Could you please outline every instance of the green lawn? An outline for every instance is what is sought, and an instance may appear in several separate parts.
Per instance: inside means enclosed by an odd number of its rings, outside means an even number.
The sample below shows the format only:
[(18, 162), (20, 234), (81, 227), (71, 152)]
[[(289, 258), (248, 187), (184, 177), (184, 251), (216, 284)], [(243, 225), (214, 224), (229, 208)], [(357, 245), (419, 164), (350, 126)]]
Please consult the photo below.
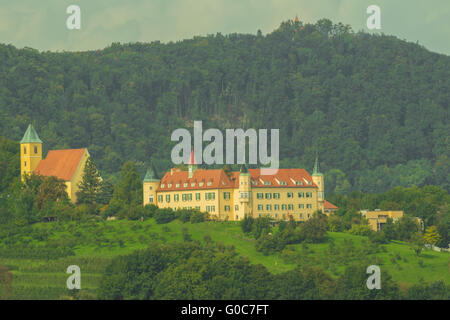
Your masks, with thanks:
[[(182, 229), (186, 227), (194, 240), (202, 240), (208, 234), (214, 241), (233, 246), (238, 253), (247, 257), (253, 264), (263, 264), (273, 273), (280, 273), (294, 268), (296, 263), (286, 263), (281, 254), (265, 255), (255, 250), (255, 240), (243, 234), (238, 223), (232, 222), (207, 222), (194, 224), (181, 222), (177, 220), (167, 224), (158, 225), (152, 218), (143, 222), (127, 220), (83, 223), (45, 223), (37, 224), (33, 227), (42, 231), (50, 231), (51, 235), (44, 241), (48, 244), (74, 245), (75, 255), (55, 260), (27, 259), (10, 259), (0, 258), (0, 265), (7, 265), (13, 273), (13, 297), (23, 299), (57, 299), (63, 295), (67, 295), (65, 288), (68, 275), (65, 271), (69, 265), (78, 265), (81, 270), (81, 281), (82, 291), (93, 294), (98, 286), (104, 269), (115, 256), (130, 253), (137, 249), (144, 249), (153, 241), (161, 242), (182, 241)], [(387, 271), (399, 284), (408, 285), (419, 282), (421, 278), (426, 281), (443, 280), (450, 284), (449, 267), (449, 254), (425, 250), (418, 258), (408, 245), (400, 242), (393, 242), (384, 246), (385, 251), (369, 256), (372, 264), (379, 264), (382, 271)], [(351, 239), (355, 247), (361, 246), (366, 237), (329, 232), (327, 243), (307, 245), (312, 264), (322, 264), (326, 259), (323, 251), (329, 247), (330, 238), (338, 246)], [(337, 275), (346, 267), (343, 263), (334, 263), (332, 274)], [(289, 246), (292, 252), (300, 253), (304, 248), (300, 244)], [(24, 237), (24, 241), (37, 245), (45, 243), (30, 237)]]

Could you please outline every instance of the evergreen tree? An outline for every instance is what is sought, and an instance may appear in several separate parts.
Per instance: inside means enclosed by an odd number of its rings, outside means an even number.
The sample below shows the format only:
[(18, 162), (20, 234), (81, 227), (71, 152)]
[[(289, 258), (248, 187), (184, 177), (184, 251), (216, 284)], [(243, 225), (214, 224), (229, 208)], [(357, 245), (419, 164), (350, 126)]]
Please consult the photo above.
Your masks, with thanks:
[(104, 181), (102, 181), (101, 184), (100, 192), (98, 193), (96, 202), (100, 204), (105, 204), (105, 205), (109, 203), (113, 195), (114, 190), (114, 186), (110, 181), (106, 180)]
[(101, 178), (97, 169), (93, 161), (89, 158), (88, 158), (84, 169), (82, 181), (79, 184), (79, 191), (76, 193), (77, 197), (77, 204), (95, 204), (97, 200), (98, 195), (101, 190)]
[(127, 161), (123, 166), (121, 171), (120, 178), (116, 186), (115, 185), (112, 201), (117, 202), (123, 205), (138, 205), (142, 204), (142, 183), (139, 175), (133, 163)]

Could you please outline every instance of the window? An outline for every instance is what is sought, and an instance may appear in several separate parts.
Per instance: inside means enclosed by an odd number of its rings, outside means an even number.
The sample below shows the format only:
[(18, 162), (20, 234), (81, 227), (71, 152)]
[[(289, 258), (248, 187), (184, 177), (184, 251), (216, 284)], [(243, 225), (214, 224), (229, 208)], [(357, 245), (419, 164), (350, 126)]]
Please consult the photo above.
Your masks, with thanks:
[(166, 195), (166, 202), (169, 203), (170, 201), (170, 195)]
[(303, 198), (304, 196), (304, 192), (298, 192), (298, 196), (299, 198)]
[(215, 212), (215, 206), (213, 206), (215, 205), (211, 206), (211, 211), (214, 212)]
[(204, 182), (200, 182), (199, 185), (200, 187), (204, 185)]
[(293, 204), (289, 204), (288, 206), (288, 210), (293, 210)]
[(209, 212), (210, 212), (210, 206), (206, 206), (206, 211)]
[(158, 195), (158, 202), (162, 203), (163, 201), (163, 196), (162, 195)]
[(275, 217), (276, 218), (278, 218), (278, 214), (276, 212)]
[(24, 164), (25, 168), (27, 166), (27, 162), (25, 160)]
[(235, 218), (237, 221), (239, 219), (238, 215), (236, 215)]
[(179, 201), (179, 194), (175, 194), (174, 197), (174, 201), (177, 202)]
[(257, 199), (263, 199), (264, 195), (263, 193), (257, 193)]
[(287, 205), (285, 204), (282, 205), (282, 210), (286, 210), (287, 209)]
[(154, 199), (153, 195), (150, 195), (149, 198), (149, 203), (153, 203)]
[(192, 182), (191, 185), (191, 187), (194, 187), (195, 186), (195, 182)]
[(248, 198), (249, 196), (248, 192), (241, 192), (240, 194), (240, 198)]
[(196, 199), (197, 201), (201, 200), (201, 194), (200, 193), (196, 193)]
[(161, 188), (164, 188), (165, 186), (164, 182), (162, 185), (161, 183)]
[(307, 203), (306, 208), (311, 209), (312, 208), (312, 204), (308, 204)]
[(182, 185), (185, 187), (189, 186), (188, 185), (188, 183), (186, 182)]
[(287, 195), (288, 198), (293, 198), (293, 193), (292, 192), (288, 192)]
[(37, 154), (38, 153), (38, 149), (36, 145), (34, 148), (34, 153)]
[(264, 181), (264, 185), (271, 185), (271, 182), (269, 181)]
[(230, 211), (230, 206), (229, 205), (225, 205), (224, 210), (226, 211)]
[(191, 193), (187, 195), (187, 197), (188, 201), (192, 201), (192, 194)]
[(149, 186), (149, 190), (152, 190), (152, 186)]
[(266, 199), (271, 199), (272, 198), (272, 194), (270, 193), (266, 193), (265, 196)]
[(172, 184), (168, 184), (168, 188), (171, 188), (172, 186)]
[(235, 211), (238, 211), (239, 209), (239, 205), (235, 205)]
[(279, 204), (275, 204), (274, 206), (274, 210), (279, 210), (280, 209), (280, 205)]
[(295, 184), (298, 185), (302, 185), (304, 184), (300, 181), (296, 181)]
[(273, 210), (272, 209), (272, 205), (268, 204), (266, 206), (266, 210), (269, 211)]
[(210, 180), (208, 183), (207, 181), (207, 186), (211, 186), (212, 182)]
[(303, 214), (301, 212), (299, 215), (300, 219), (303, 219)]
[(263, 205), (259, 204), (258, 207), (258, 211), (262, 211), (263, 209)]
[(309, 214), (307, 214), (308, 219), (312, 216)]
[(179, 188), (180, 186), (180, 184), (178, 182), (176, 185), (176, 188)]
[(230, 198), (230, 192), (224, 192), (223, 196), (224, 194), (224, 199), (227, 200), (231, 199)]
[(24, 154), (27, 154), (27, 148), (25, 146), (24, 148), (23, 151), (24, 149)]
[(279, 184), (282, 185), (287, 185), (286, 181), (280, 181)]
[(312, 197), (312, 192), (306, 192), (306, 197), (308, 198)]
[(280, 193), (273, 193), (273, 198), (276, 199), (280, 199)]
[(214, 192), (210, 192), (205, 194), (205, 199), (208, 200), (214, 200), (215, 198), (215, 194)]
[(304, 204), (300, 204), (298, 205), (299, 209), (303, 209), (304, 208)]
[(182, 201), (187, 201), (187, 194), (182, 194)]

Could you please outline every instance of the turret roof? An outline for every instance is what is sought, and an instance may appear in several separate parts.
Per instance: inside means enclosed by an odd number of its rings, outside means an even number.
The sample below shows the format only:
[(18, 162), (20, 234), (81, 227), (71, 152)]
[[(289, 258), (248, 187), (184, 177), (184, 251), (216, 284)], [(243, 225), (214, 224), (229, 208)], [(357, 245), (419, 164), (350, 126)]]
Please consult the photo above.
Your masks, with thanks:
[(31, 123), (29, 125), (20, 143), (42, 143), (37, 133)]

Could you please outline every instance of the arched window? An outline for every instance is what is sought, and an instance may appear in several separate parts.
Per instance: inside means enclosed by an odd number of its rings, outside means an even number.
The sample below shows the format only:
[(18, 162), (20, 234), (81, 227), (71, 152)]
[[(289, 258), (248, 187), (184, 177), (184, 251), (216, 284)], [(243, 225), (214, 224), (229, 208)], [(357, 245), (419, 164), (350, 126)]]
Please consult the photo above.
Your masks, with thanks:
[(24, 149), (24, 154), (27, 154), (27, 150), (25, 146), (24, 148), (23, 151)]
[(34, 153), (37, 154), (38, 152), (38, 148), (36, 145), (34, 148)]

